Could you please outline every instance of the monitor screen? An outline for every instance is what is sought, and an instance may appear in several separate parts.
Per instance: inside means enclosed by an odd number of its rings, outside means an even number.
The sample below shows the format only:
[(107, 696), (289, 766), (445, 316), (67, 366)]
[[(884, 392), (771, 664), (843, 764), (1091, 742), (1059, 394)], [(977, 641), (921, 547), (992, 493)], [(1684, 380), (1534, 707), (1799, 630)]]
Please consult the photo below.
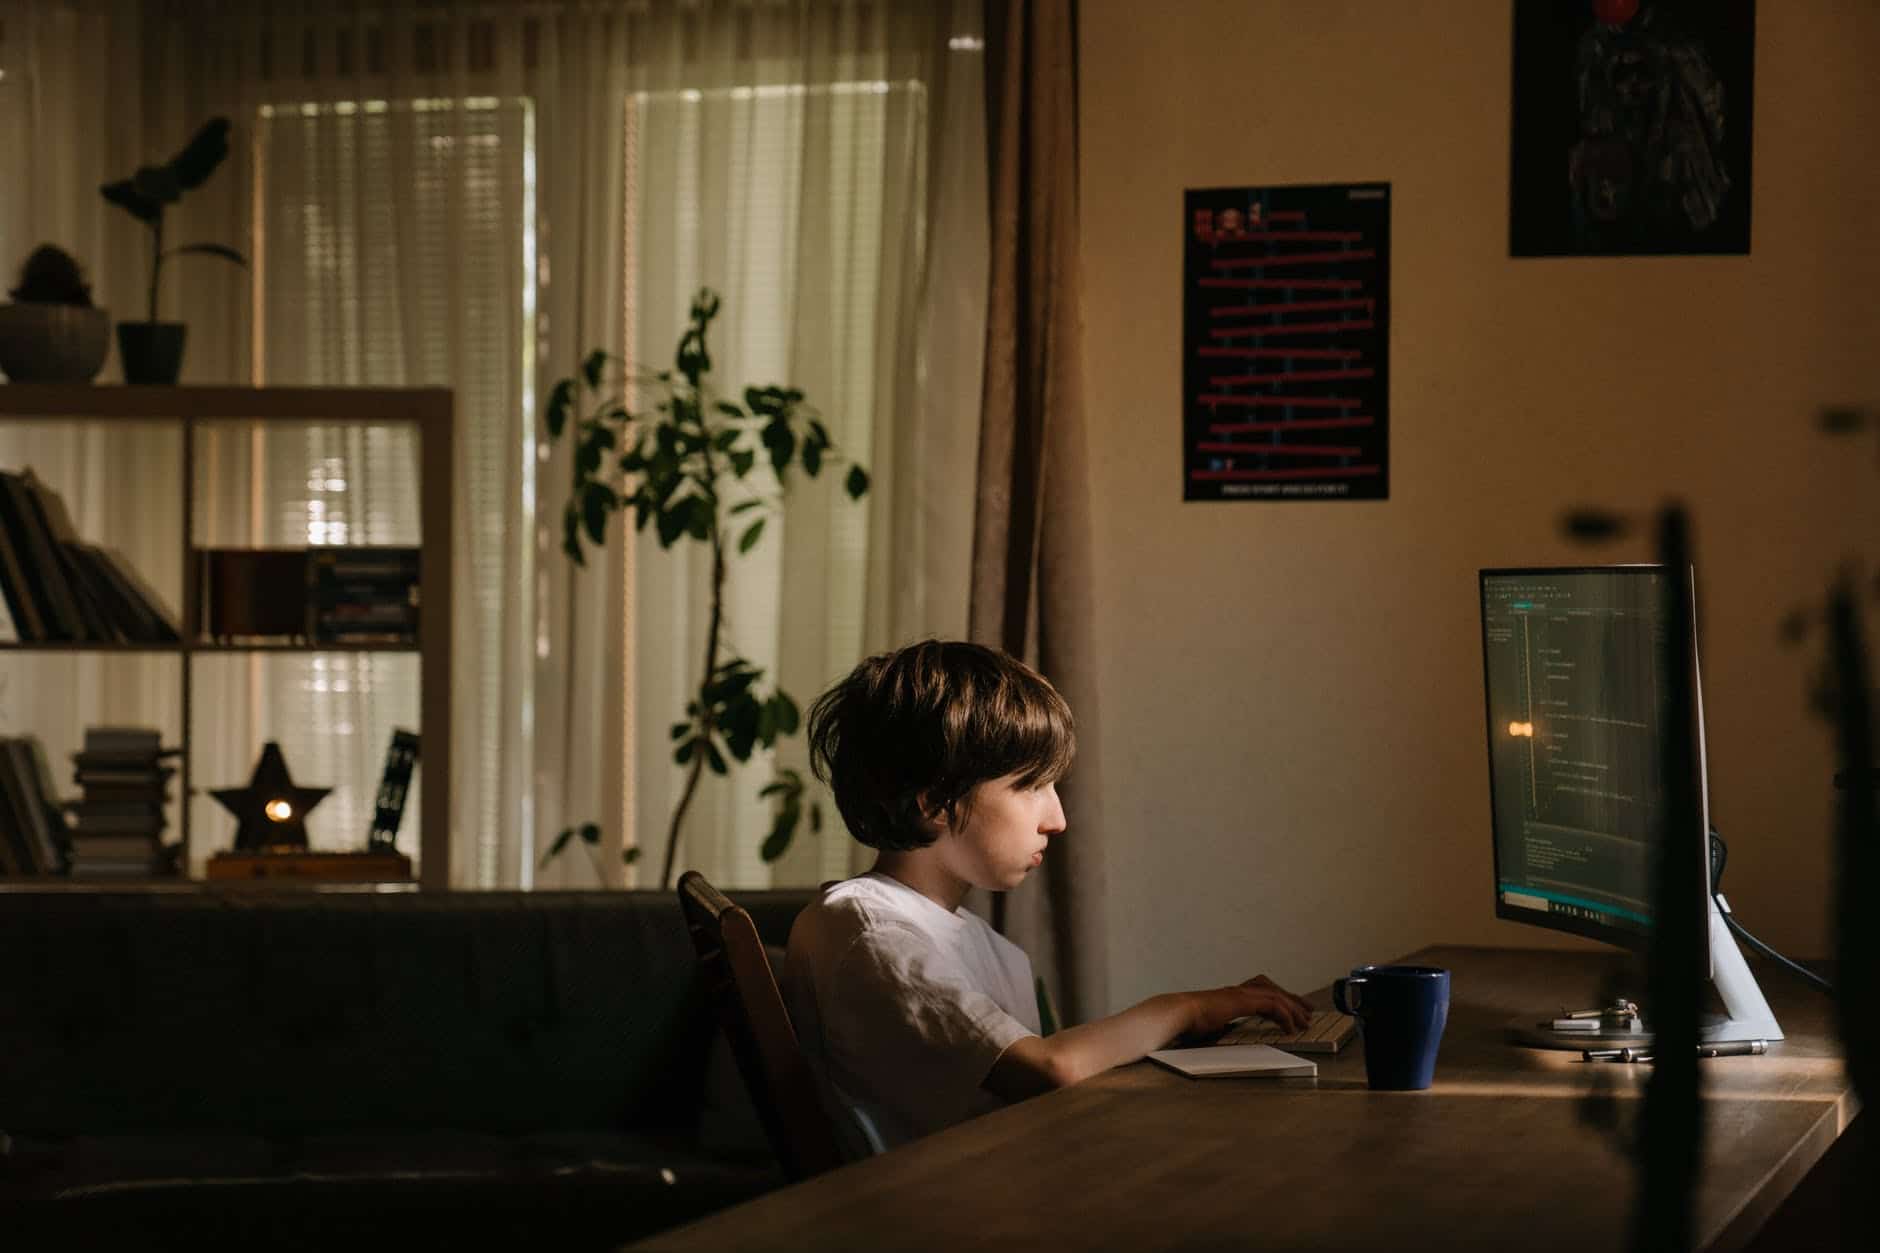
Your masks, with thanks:
[(1660, 832), (1667, 788), (1660, 774), (1661, 728), (1667, 715), (1668, 687), (1663, 669), (1665, 574), (1661, 566), (1616, 566), (1578, 569), (1485, 570), (1480, 576), (1497, 915), (1637, 948), (1644, 946), (1651, 929), (1652, 850)]

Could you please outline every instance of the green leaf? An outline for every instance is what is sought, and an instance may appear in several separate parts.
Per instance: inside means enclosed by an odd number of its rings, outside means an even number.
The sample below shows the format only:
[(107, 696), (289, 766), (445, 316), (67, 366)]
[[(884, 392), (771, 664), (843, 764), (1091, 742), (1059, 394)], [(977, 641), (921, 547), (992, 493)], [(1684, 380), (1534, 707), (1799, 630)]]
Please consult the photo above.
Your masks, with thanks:
[(583, 494), (582, 505), (585, 528), (591, 542), (597, 546), (604, 546), (606, 525), (610, 514), (616, 503), (614, 493), (605, 484), (589, 482)]
[(735, 504), (729, 509), (728, 514), (735, 515), (746, 512), (752, 509), (761, 507), (766, 503), (760, 498), (752, 498)]
[(746, 416), (745, 411), (735, 404), (727, 401), (719, 400), (715, 405), (716, 410), (725, 416), (741, 420)]
[(692, 723), (688, 722), (671, 723), (670, 738), (676, 741), (684, 737), (686, 733), (692, 729)]
[(684, 534), (686, 527), (686, 520), (683, 508), (678, 506), (658, 511), (656, 526), (657, 537), (662, 548), (669, 548)]
[(757, 740), (757, 723), (759, 716), (759, 704), (747, 693), (728, 708), (720, 724), (724, 732), (726, 746), (732, 757), (741, 762), (748, 762)]
[(698, 738), (693, 738), (679, 745), (674, 752), (674, 760), (676, 764), (684, 765), (689, 762), (695, 752), (700, 741)]
[(792, 805), (784, 808), (778, 815), (771, 831), (760, 848), (760, 856), (766, 863), (778, 861), (788, 850), (801, 811), (796, 806)]
[(564, 428), (572, 405), (575, 385), (573, 379), (562, 379), (555, 384), (551, 391), (545, 411), (545, 423), (551, 440), (558, 439)]
[(742, 432), (735, 429), (726, 429), (721, 431), (714, 437), (713, 446), (716, 451), (725, 452), (730, 450), (741, 438)]
[(751, 525), (742, 535), (738, 544), (738, 550), (740, 554), (748, 553), (753, 546), (757, 543), (765, 527), (766, 519), (760, 518)]
[(582, 362), (581, 370), (589, 388), (594, 390), (599, 387), (609, 355), (603, 349), (593, 349)]
[(226, 117), (213, 117), (199, 128), (180, 152), (170, 160), (166, 167), (180, 190), (189, 190), (201, 185), (228, 156), (231, 121)]
[(732, 452), (730, 458), (737, 478), (744, 478), (754, 466), (755, 454), (747, 450)]
[(777, 733), (776, 708), (774, 701), (765, 701), (760, 708), (756, 728), (757, 738), (767, 747), (774, 745)]
[(574, 460), (574, 471), (577, 482), (591, 478), (599, 471), (603, 455), (602, 451), (595, 442), (585, 438), (577, 448)]
[(742, 667), (721, 668), (717, 675), (706, 687), (707, 699), (718, 705), (726, 705), (746, 694), (761, 672), (745, 663)]
[(845, 481), (845, 490), (852, 499), (859, 499), (867, 492), (870, 480), (866, 471), (859, 465), (851, 465), (850, 469)]
[(715, 773), (722, 776), (728, 774), (728, 766), (724, 758), (715, 745), (707, 741), (704, 747), (708, 767)]
[(140, 167), (133, 175), (130, 181), (138, 194), (159, 205), (173, 203), (180, 198), (181, 188), (175, 172), (169, 165)]
[(758, 795), (762, 798), (776, 794), (790, 791), (801, 785), (780, 779), (767, 784), (759, 790)]
[(162, 204), (149, 198), (137, 190), (135, 179), (126, 179), (100, 186), (100, 192), (107, 201), (125, 209), (146, 224), (154, 226), (160, 221), (163, 210)]
[(162, 255), (166, 257), (186, 254), (211, 255), (231, 262), (245, 269), (249, 266), (245, 256), (231, 247), (212, 243), (197, 243), (169, 249)]
[(623, 862), (628, 865), (632, 865), (638, 862), (640, 859), (642, 851), (640, 847), (636, 845), (623, 850)]
[(822, 447), (814, 442), (805, 441), (802, 450), (802, 460), (805, 470), (811, 477), (815, 477), (820, 471), (822, 460)]
[(777, 709), (777, 723), (780, 731), (786, 735), (796, 733), (800, 723), (800, 714), (797, 706), (787, 693), (779, 689), (773, 695), (772, 700)]
[(577, 566), (584, 566), (585, 562), (580, 543), (581, 514), (575, 503), (571, 500), (564, 510), (563, 521), (563, 550)]
[(814, 803), (809, 808), (811, 830), (819, 834), (822, 829), (822, 810), (819, 803)]
[(686, 531), (695, 539), (704, 540), (709, 537), (715, 518), (712, 506), (704, 497), (696, 496), (687, 498)]
[(561, 831), (550, 845), (538, 863), (538, 868), (545, 868), (551, 860), (560, 854), (576, 834), (572, 827)]
[(762, 434), (762, 440), (769, 452), (773, 468), (781, 478), (796, 448), (796, 437), (785, 420), (778, 418), (767, 425)]
[(596, 846), (599, 844), (601, 832), (597, 823), (586, 823), (581, 826), (579, 834), (581, 839), (587, 844)]
[(823, 448), (828, 448), (832, 446), (832, 441), (823, 423), (815, 419), (810, 419), (808, 424), (810, 428), (813, 440)]

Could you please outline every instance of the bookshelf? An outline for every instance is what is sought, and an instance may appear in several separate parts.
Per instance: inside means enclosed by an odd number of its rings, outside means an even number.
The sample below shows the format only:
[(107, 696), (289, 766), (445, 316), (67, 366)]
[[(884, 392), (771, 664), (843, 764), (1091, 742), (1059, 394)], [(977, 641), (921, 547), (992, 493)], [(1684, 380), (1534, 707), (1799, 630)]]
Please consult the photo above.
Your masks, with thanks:
[[(8, 663), (11, 654), (114, 655), (175, 658), (180, 677), (181, 755), (176, 764), (183, 866), (190, 866), (192, 661), (214, 655), (306, 653), (416, 653), (419, 670), (419, 732), (422, 744), (417, 774), (427, 801), (419, 816), (417, 872), (420, 889), (443, 890), (450, 884), (451, 740), (451, 533), (454, 489), (453, 394), (442, 388), (166, 386), (8, 383), (0, 386), (0, 423), (157, 424), (180, 438), (181, 523), (176, 543), (181, 572), (180, 640), (172, 643), (0, 642), (0, 666), (30, 664), (25, 658)], [(204, 638), (200, 623), (194, 527), (198, 432), (219, 423), (243, 425), (297, 423), (321, 426), (405, 426), (415, 428), (417, 439), (420, 611), (417, 644), (285, 642), (221, 643)], [(13, 879), (10, 883), (38, 888), (64, 883), (57, 878)], [(73, 890), (107, 885), (70, 883)]]

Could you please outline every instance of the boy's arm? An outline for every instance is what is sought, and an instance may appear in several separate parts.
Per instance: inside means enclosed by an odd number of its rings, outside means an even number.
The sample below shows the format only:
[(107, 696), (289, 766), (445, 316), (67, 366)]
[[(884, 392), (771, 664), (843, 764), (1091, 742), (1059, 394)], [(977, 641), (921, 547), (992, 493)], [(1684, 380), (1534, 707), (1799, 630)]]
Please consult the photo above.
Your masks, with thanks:
[(1195, 992), (1161, 994), (1113, 1016), (1060, 1031), (1049, 1037), (1028, 1036), (1014, 1042), (998, 1058), (981, 1086), (1007, 1101), (1019, 1100), (1079, 1081), (1119, 1065), (1132, 1063), (1184, 1033), (1209, 1034), (1222, 1030), (1235, 1019), (1253, 1014), (1267, 1017), (1292, 1031), (1304, 1028), (1311, 1012), (1309, 1004), (1260, 976), (1237, 985)]

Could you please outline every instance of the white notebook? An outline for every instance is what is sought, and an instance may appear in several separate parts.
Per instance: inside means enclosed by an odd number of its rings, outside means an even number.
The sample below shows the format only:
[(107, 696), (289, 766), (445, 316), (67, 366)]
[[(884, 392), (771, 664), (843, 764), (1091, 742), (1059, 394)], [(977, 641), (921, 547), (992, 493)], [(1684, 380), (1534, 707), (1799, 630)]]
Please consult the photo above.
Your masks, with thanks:
[(1150, 1060), (1193, 1078), (1250, 1076), (1275, 1077), (1316, 1077), (1318, 1069), (1316, 1062), (1261, 1044), (1239, 1044), (1153, 1051), (1148, 1054)]

